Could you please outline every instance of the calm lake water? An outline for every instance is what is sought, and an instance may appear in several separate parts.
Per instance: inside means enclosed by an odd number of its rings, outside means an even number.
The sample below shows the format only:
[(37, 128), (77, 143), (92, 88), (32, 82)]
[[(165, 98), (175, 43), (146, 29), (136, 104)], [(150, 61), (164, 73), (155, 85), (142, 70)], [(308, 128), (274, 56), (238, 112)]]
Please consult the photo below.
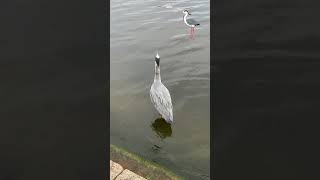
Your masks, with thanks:
[[(137, 0), (133, 1), (121, 0), (111, 0), (110, 34), (111, 78), (110, 86), (111, 110), (110, 108), (111, 124), (110, 133), (111, 143), (125, 148), (149, 160), (156, 162), (189, 179), (210, 179), (210, 77), (210, 0), (188, 1), (183, 0), (167, 1), (149, 1)], [(161, 80), (171, 93), (173, 104), (174, 123), (170, 126), (161, 121), (150, 100), (149, 92), (154, 76), (154, 57), (158, 49), (161, 59)], [(192, 16), (200, 22), (201, 26), (195, 30), (195, 39), (188, 38), (189, 29), (183, 22), (182, 10), (187, 7), (191, 12)]]

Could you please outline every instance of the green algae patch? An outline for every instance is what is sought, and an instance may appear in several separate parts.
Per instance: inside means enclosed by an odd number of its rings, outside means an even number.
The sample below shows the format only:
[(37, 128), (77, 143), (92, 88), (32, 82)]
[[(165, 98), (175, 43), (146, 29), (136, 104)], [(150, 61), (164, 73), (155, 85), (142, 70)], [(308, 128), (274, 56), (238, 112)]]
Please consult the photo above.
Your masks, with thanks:
[(162, 179), (171, 180), (183, 180), (183, 178), (170, 171), (164, 167), (161, 166), (153, 162), (149, 161), (138, 155), (131, 153), (124, 149), (111, 144), (110, 145), (110, 159), (120, 164), (124, 169), (128, 169), (143, 177), (147, 179), (158, 180), (164, 180)]

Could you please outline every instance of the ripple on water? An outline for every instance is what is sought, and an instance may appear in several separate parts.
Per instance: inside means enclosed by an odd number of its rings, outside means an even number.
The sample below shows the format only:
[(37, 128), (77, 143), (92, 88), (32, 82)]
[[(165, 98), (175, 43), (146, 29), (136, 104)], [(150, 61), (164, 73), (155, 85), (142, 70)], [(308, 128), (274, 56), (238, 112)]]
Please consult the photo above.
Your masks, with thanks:
[(169, 57), (174, 57), (182, 55), (190, 54), (194, 52), (199, 51), (205, 48), (206, 47), (204, 47), (200, 45), (196, 45), (198, 46), (187, 47), (183, 49), (181, 49), (175, 52), (168, 55), (166, 56)]

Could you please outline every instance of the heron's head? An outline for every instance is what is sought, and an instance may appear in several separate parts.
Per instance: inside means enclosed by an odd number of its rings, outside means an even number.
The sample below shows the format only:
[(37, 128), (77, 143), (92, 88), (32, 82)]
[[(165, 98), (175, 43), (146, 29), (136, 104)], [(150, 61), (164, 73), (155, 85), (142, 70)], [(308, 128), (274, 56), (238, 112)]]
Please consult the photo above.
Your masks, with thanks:
[(185, 15), (187, 15), (185, 14), (191, 15), (187, 9), (184, 9), (183, 12)]
[(155, 61), (158, 67), (159, 67), (160, 63), (160, 57), (158, 53), (158, 51), (155, 58)]

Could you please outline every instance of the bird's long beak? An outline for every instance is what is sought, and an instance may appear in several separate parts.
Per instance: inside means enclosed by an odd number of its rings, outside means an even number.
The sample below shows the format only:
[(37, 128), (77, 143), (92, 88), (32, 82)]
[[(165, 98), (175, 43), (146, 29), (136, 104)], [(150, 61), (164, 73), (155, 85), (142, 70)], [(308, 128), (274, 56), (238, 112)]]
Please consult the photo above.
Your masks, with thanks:
[(155, 60), (157, 64), (158, 67), (160, 62), (160, 57), (157, 51), (157, 54), (155, 58)]

